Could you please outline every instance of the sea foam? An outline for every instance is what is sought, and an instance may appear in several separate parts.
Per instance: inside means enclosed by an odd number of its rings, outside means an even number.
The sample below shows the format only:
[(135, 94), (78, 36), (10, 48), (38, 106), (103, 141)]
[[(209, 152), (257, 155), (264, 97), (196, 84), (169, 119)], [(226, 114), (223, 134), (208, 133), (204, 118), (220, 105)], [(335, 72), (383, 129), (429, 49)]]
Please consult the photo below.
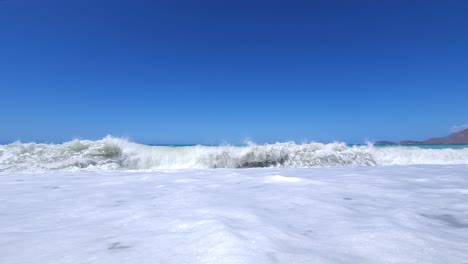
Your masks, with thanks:
[(259, 145), (251, 144), (244, 146), (185, 146), (181, 147), (159, 146), (152, 146), (135, 143), (124, 139), (109, 136), (97, 141), (85, 140), (75, 140), (61, 144), (45, 144), (17, 142), (5, 145), (0, 145), (0, 171), (25, 171), (78, 170), (84, 169), (97, 170), (144, 170), (198, 168), (241, 168), (264, 167), (316, 167), (349, 166), (402, 165), (425, 164), (468, 164), (468, 148), (450, 149), (429, 149), (405, 146), (375, 147), (371, 145), (355, 146), (349, 146), (344, 143), (338, 142), (326, 144), (320, 143), (307, 143), (299, 144), (292, 142)]

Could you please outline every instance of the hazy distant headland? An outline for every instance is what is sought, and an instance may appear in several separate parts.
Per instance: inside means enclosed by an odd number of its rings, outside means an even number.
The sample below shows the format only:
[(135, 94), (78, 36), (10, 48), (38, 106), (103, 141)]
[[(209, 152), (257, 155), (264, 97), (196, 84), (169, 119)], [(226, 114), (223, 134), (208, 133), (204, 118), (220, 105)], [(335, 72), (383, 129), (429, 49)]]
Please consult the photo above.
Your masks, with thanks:
[(377, 145), (412, 145), (416, 144), (435, 145), (444, 144), (442, 145), (455, 144), (468, 144), (468, 129), (464, 130), (445, 137), (431, 138), (423, 141), (405, 140), (399, 142), (385, 141), (378, 141), (373, 144)]

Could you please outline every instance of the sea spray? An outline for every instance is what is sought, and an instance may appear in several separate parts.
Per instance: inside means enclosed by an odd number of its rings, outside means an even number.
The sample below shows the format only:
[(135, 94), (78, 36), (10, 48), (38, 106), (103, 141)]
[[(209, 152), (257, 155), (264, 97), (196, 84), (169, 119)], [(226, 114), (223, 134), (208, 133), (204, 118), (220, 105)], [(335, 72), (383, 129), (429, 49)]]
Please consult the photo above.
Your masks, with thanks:
[(258, 145), (250, 143), (246, 146), (183, 146), (179, 147), (143, 145), (119, 138), (109, 136), (97, 141), (85, 140), (75, 140), (61, 144), (45, 144), (17, 142), (5, 145), (0, 145), (0, 171), (39, 171), (62, 170), (147, 170), (197, 168), (241, 168), (264, 167), (316, 167), (349, 166), (401, 165), (424, 164), (468, 164), (468, 148), (450, 149), (431, 149), (405, 146), (375, 147), (370, 144), (358, 146), (349, 146), (344, 143), (336, 142), (327, 144), (319, 143), (307, 143), (299, 144), (292, 142)]

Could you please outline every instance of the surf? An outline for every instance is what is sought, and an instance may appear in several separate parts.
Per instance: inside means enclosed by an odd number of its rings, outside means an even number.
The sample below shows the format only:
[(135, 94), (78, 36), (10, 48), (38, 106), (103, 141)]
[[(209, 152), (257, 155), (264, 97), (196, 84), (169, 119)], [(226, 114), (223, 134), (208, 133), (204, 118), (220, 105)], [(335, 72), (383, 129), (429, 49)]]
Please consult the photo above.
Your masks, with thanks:
[(314, 142), (308, 143), (282, 142), (262, 145), (251, 143), (244, 146), (225, 145), (221, 146), (153, 146), (136, 143), (125, 139), (108, 136), (100, 140), (81, 140), (77, 139), (60, 144), (30, 143), (15, 142), (10, 144), (0, 145), (0, 171), (42, 171), (103, 170), (107, 171), (118, 170), (151, 170), (166, 169), (217, 168), (294, 167), (294, 168), (307, 167), (361, 166), (396, 165), (435, 164), (468, 164), (468, 147), (462, 148), (423, 148), (411, 146), (398, 146), (376, 147), (371, 144), (356, 146), (350, 146), (342, 142), (336, 142), (327, 144)]

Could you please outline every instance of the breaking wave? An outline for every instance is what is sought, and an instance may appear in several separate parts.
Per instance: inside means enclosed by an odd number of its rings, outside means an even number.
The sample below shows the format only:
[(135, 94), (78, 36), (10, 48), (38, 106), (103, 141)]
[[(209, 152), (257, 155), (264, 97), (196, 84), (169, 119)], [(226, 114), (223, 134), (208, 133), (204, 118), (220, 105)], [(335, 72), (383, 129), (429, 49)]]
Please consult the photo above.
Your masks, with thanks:
[(316, 143), (297, 144), (293, 142), (260, 145), (250, 144), (246, 146), (196, 146), (176, 147), (143, 145), (123, 139), (108, 136), (101, 140), (94, 141), (86, 140), (75, 140), (61, 144), (15, 143), (0, 146), (0, 171), (29, 171), (74, 170), (86, 169), (95, 170), (144, 170), (198, 168), (240, 168), (263, 167), (314, 167), (347, 166), (400, 165), (423, 164), (468, 164), (468, 148), (452, 149), (425, 149), (416, 147), (398, 146), (387, 147), (361, 146), (348, 146), (344, 143), (332, 143), (328, 144)]

